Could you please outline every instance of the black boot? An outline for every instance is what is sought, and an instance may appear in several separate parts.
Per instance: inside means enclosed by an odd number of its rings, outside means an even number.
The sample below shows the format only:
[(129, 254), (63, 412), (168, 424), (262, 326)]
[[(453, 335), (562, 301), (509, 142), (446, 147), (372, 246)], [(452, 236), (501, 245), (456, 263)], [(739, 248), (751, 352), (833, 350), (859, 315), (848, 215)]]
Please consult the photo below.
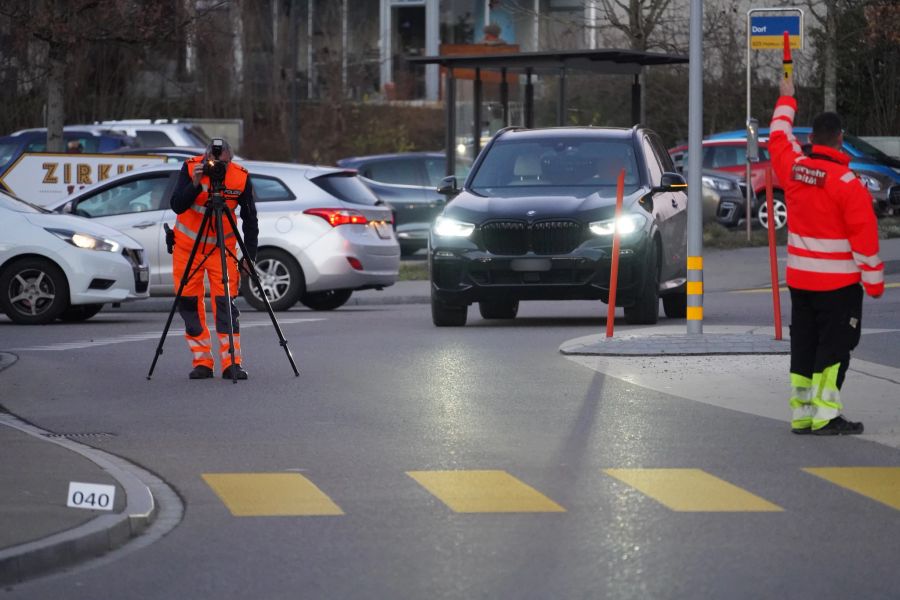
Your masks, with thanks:
[(861, 422), (853, 422), (847, 421), (841, 414), (830, 421), (822, 428), (812, 430), (812, 434), (817, 435), (854, 435), (863, 433), (864, 427)]
[(189, 375), (189, 379), (201, 379), (212, 378), (214, 374), (211, 368), (203, 365), (199, 365), (192, 370)]
[(235, 364), (228, 367), (223, 371), (222, 376), (223, 379), (227, 379), (248, 380), (248, 373), (239, 364)]

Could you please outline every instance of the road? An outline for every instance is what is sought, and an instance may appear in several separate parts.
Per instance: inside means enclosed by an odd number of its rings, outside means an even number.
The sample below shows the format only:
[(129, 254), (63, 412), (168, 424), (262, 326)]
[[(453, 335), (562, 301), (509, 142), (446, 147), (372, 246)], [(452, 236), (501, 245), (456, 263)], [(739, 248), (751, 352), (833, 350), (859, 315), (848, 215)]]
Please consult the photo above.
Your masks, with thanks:
[[(177, 492), (185, 508), (181, 520), (167, 535), (137, 550), (114, 551), (104, 559), (5, 589), (2, 598), (618, 598), (896, 598), (900, 591), (900, 492), (888, 489), (897, 506), (866, 497), (828, 479), (836, 467), (900, 468), (900, 450), (862, 438), (792, 437), (786, 422), (668, 394), (599, 372), (558, 352), (564, 341), (603, 331), (605, 306), (594, 302), (524, 302), (515, 322), (484, 322), (473, 308), (467, 328), (433, 328), (427, 304), (361, 305), (326, 313), (297, 309), (278, 315), (302, 375), (295, 379), (265, 313), (245, 312), (243, 346), (250, 381), (188, 381), (189, 357), (183, 341), (173, 332), (151, 380), (145, 379), (166, 314), (158, 312), (105, 311), (85, 324), (25, 328), (0, 320), (0, 348), (17, 353), (19, 362), (1, 374), (3, 407), (50, 431), (79, 434), (92, 445), (154, 472)], [(704, 326), (771, 325), (771, 295), (708, 281)], [(866, 333), (855, 358), (900, 370), (897, 332)], [(900, 294), (893, 288), (882, 300), (865, 302), (865, 330), (897, 330)], [(782, 371), (747, 374), (735, 369), (734, 402), (754, 403), (754, 378), (788, 380)], [(707, 487), (707, 505), (684, 505), (684, 488)], [(739, 272), (747, 260), (737, 251), (725, 259), (725, 271)], [(682, 369), (678, 357), (657, 358), (654, 366), (662, 371)], [(848, 416), (853, 417), (853, 396), (847, 391)], [(688, 375), (703, 387), (705, 372)], [(891, 262), (888, 281), (900, 280)], [(619, 314), (617, 332), (628, 331)]]

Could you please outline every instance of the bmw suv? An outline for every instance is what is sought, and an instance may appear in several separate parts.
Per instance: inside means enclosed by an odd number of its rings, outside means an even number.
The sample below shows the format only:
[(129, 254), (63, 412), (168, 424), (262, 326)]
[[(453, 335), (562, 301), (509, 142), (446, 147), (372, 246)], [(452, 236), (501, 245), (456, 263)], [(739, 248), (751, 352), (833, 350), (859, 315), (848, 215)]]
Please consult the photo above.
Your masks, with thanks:
[[(468, 306), (476, 302), (484, 319), (510, 319), (516, 317), (521, 300), (609, 299), (610, 268), (614, 229), (618, 229), (621, 241), (616, 306), (623, 306), (627, 323), (656, 324), (661, 297), (666, 317), (683, 318), (686, 312), (686, 186), (656, 133), (644, 128), (563, 127), (540, 129), (507, 128), (495, 135), (477, 159), (461, 190), (453, 176), (445, 179), (441, 190), (452, 197), (428, 234), (432, 316), (435, 326), (461, 326), (466, 323)], [(625, 169), (623, 212), (617, 223), (614, 217), (618, 174)]]

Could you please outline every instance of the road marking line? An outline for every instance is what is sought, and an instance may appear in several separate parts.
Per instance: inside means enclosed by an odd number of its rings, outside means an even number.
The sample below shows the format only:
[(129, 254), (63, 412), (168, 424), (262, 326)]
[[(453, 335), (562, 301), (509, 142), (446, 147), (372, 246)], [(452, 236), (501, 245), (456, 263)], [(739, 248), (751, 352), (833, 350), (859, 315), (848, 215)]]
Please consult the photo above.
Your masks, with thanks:
[(520, 480), (502, 470), (460, 470), (456, 471), (410, 471), (406, 473), (445, 504), (453, 511), (459, 513), (514, 513), (537, 512), (566, 512), (563, 507)]
[(891, 507), (900, 511), (900, 467), (834, 467), (830, 468), (805, 468), (804, 471)]
[(668, 468), (664, 469), (604, 469), (605, 473), (621, 481), (675, 511), (682, 512), (780, 512), (782, 508), (741, 488), (698, 469)]
[[(14, 352), (31, 351), (63, 351), (90, 348), (129, 342), (142, 341), (153, 339), (158, 340), (162, 334), (162, 329), (158, 331), (133, 334), (125, 334), (112, 337), (70, 342), (62, 342), (53, 344), (16, 348), (9, 350)], [(326, 320), (322, 318), (295, 318), (293, 319), (279, 319), (279, 324), (289, 324), (320, 321)], [(272, 325), (271, 321), (255, 322), (241, 323), (241, 330)], [(168, 333), (167, 341), (174, 336), (179, 337), (184, 334), (184, 329), (171, 328)]]
[(300, 473), (205, 473), (201, 476), (219, 497), (234, 516), (313, 516), (344, 515), (342, 509), (337, 505), (313, 483)]

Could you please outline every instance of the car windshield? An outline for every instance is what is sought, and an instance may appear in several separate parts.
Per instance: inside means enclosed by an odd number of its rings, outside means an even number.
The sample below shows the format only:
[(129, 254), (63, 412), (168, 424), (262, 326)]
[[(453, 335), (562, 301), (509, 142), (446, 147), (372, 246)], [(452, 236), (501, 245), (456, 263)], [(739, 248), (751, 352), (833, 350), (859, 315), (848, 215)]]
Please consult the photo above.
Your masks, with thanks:
[(585, 196), (597, 192), (613, 195), (620, 170), (625, 169), (625, 192), (629, 193), (637, 189), (640, 183), (631, 139), (615, 140), (602, 140), (582, 138), (557, 138), (537, 140), (499, 140), (490, 147), (487, 155), (476, 172), (470, 188), (475, 193), (496, 196)]
[(47, 213), (52, 212), (48, 210), (8, 194), (4, 192), (0, 191), (0, 207), (17, 212), (26, 213)]
[(891, 162), (891, 158), (883, 152), (860, 138), (844, 133), (844, 140), (855, 148), (865, 156), (880, 162)]
[(19, 147), (18, 141), (13, 143), (4, 143), (0, 144), (0, 169), (14, 158)]

